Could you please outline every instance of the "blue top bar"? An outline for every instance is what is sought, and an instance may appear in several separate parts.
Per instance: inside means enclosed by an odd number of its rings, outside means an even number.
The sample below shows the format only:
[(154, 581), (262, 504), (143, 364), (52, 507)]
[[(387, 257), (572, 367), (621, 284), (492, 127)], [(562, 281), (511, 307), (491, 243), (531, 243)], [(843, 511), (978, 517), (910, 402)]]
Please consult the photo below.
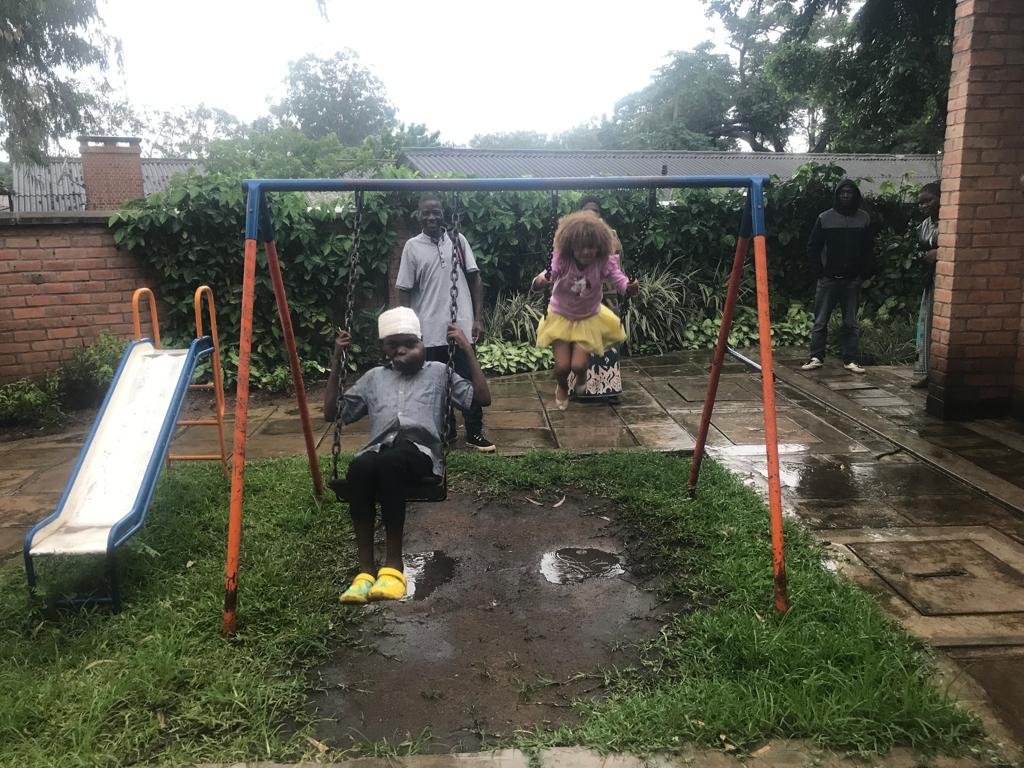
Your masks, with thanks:
[(755, 184), (768, 184), (768, 176), (631, 176), (622, 177), (505, 178), (385, 179), (253, 179), (244, 181), (242, 186), (250, 190), (257, 188), (265, 192), (288, 191), (432, 191), (561, 190), (614, 188), (636, 188), (640, 189), (698, 187), (748, 188)]
[(750, 190), (754, 202), (753, 227), (755, 236), (764, 234), (763, 187), (770, 181), (768, 176), (633, 176), (621, 177), (506, 178), (450, 178), (440, 179), (424, 178), (402, 179), (253, 179), (244, 181), (243, 186), (248, 192), (249, 202), (247, 206), (246, 239), (255, 239), (266, 224), (260, 222), (260, 198), (267, 192), (314, 192), (379, 191), (398, 192), (426, 191), (443, 192), (466, 191), (497, 191), (621, 189), (686, 188), (745, 188)]

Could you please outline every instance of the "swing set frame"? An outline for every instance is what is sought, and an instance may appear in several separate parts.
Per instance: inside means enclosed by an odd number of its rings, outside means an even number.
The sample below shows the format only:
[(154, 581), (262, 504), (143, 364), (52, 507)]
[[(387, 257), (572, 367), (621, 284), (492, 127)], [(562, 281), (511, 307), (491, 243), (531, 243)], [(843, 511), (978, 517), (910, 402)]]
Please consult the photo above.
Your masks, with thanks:
[(260, 244), (264, 247), (296, 396), (314, 490), (318, 498), (324, 495), (323, 481), (268, 202), (268, 195), (277, 192), (403, 192), (538, 191), (619, 189), (730, 188), (747, 190), (746, 204), (739, 227), (733, 262), (688, 482), (689, 496), (694, 498), (725, 354), (729, 352), (728, 341), (744, 265), (753, 242), (766, 451), (775, 608), (782, 613), (789, 610), (784, 555), (780, 476), (768, 286), (764, 190), (769, 180), (766, 176), (659, 176), (639, 177), (436, 179), (255, 179), (242, 182), (247, 196), (235, 417), (233, 439), (229, 522), (228, 526), (223, 631), (228, 638), (235, 635), (237, 620), (238, 579), (243, 515), (245, 462), (248, 421), (250, 370), (257, 257)]

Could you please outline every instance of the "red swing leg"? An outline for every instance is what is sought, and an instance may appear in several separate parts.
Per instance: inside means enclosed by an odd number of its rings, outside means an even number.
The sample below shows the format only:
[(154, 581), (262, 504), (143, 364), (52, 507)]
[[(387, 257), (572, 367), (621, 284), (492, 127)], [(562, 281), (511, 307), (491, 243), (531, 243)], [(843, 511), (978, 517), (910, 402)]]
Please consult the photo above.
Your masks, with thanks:
[(701, 464), (704, 454), (724, 358), (728, 344), (728, 338), (735, 310), (744, 262), (749, 248), (750, 238), (741, 236), (737, 240), (721, 323), (710, 372), (708, 387), (702, 410), (701, 420), (691, 464), (688, 487), (690, 498), (695, 496)]
[(305, 445), (316, 495), (323, 496), (323, 484), (309, 412), (299, 358), (279, 260), (274, 240), (264, 243), (268, 259), (268, 266), (274, 290), (279, 317), (288, 354), (290, 367), (304, 435)]

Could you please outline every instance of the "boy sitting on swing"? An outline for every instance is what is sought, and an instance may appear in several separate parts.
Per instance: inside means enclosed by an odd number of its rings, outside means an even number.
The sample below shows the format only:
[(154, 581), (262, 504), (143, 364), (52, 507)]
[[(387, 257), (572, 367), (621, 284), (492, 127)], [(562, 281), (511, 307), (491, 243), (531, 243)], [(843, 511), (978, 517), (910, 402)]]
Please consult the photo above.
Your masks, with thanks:
[[(346, 476), (351, 494), (350, 511), (358, 551), (359, 571), (349, 588), (339, 597), (342, 603), (365, 603), (369, 600), (395, 600), (406, 596), (402, 546), (407, 486), (432, 476), (442, 477), (443, 434), (447, 415), (447, 365), (441, 362), (425, 361), (419, 318), (411, 308), (400, 307), (383, 312), (378, 318), (378, 333), (388, 364), (371, 369), (343, 394), (342, 423), (350, 423), (369, 416), (370, 440), (350, 462)], [(469, 341), (457, 325), (448, 325), (448, 338), (467, 356), (472, 382), (452, 373), (452, 404), (465, 412), (474, 406), (489, 406), (491, 399), (489, 388)], [(332, 422), (336, 418), (338, 381), (342, 353), (351, 343), (349, 332), (341, 331), (337, 337), (324, 402), (325, 419)], [(375, 578), (374, 534), (375, 504), (379, 503), (386, 534), (386, 557)]]

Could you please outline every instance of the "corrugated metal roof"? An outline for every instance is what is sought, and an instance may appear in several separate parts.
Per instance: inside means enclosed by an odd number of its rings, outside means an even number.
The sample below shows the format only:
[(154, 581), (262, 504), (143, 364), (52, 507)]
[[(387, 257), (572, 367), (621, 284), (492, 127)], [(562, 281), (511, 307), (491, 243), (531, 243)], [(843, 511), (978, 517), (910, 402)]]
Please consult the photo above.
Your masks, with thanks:
[(656, 176), (667, 166), (667, 175), (776, 175), (782, 178), (790, 178), (801, 165), (811, 162), (840, 165), (851, 177), (874, 180), (863, 184), (865, 191), (875, 191), (883, 181), (899, 182), (905, 176), (915, 183), (929, 182), (941, 177), (941, 155), (891, 155), (728, 152), (592, 150), (584, 151), (554, 150), (507, 150), (432, 148), (405, 148), (402, 153), (406, 164), (424, 175), (456, 174), (484, 178), (591, 177), (600, 176)]
[[(14, 163), (12, 169), (13, 192), (12, 197), (14, 212), (57, 212), (83, 210), (86, 206), (86, 201), (81, 158), (77, 157), (49, 158), (45, 165), (25, 164)], [(165, 190), (172, 176), (193, 169), (202, 170), (201, 161), (184, 158), (142, 158), (143, 189), (146, 195)]]

